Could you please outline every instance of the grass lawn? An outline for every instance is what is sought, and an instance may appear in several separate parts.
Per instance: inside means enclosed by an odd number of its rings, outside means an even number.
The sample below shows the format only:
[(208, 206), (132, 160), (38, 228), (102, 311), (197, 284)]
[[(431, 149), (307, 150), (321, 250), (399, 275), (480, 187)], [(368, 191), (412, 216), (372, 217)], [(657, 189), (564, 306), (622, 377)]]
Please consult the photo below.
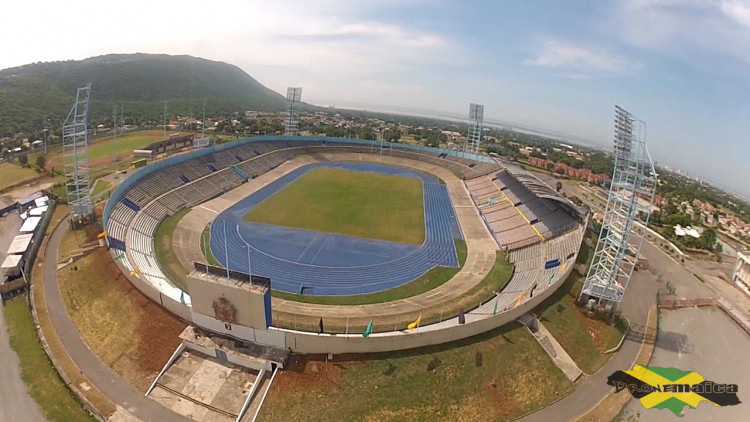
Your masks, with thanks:
[(12, 348), (16, 351), (20, 359), (21, 371), (21, 376), (30, 394), (38, 404), (45, 417), (52, 421), (96, 421), (81, 405), (71, 392), (65, 385), (50, 362), (39, 341), (28, 305), (24, 296), (7, 302), (3, 309)]
[[(159, 130), (148, 130), (129, 133), (118, 137), (116, 142), (117, 154), (121, 159), (125, 160), (132, 156), (133, 149), (141, 149), (154, 141), (164, 140), (163, 131)], [(114, 161), (115, 149), (114, 137), (109, 137), (96, 139), (90, 142), (88, 146), (88, 158), (92, 167)], [(56, 147), (53, 152), (50, 152), (48, 159), (47, 167), (54, 167), (57, 169), (62, 169), (63, 163), (62, 151), (61, 147)], [(167, 132), (167, 138), (172, 134), (179, 132)]]
[(415, 244), (423, 244), (425, 237), (424, 206), (422, 183), (420, 179), (374, 173), (325, 168), (315, 168), (293, 182), (246, 214), (243, 218), (247, 221), (368, 238)]
[(573, 386), (528, 332), (516, 322), (471, 338), (447, 344), (397, 352), (363, 355), (336, 356), (327, 369), (323, 357), (292, 356), (288, 369), (278, 374), (259, 415), (259, 421), (301, 420), (312, 421), (415, 421), (508, 420), (549, 403), (571, 392)]
[(92, 196), (96, 196), (108, 189), (108, 188), (112, 186), (112, 184), (111, 183), (101, 179), (97, 179), (94, 183), (94, 188), (92, 194)]
[(542, 322), (584, 372), (591, 375), (600, 369), (612, 355), (602, 353), (616, 346), (625, 333), (627, 328), (625, 320), (620, 320), (616, 326), (612, 326), (601, 320), (589, 318), (577, 309), (574, 302), (582, 287), (583, 278), (574, 272), (568, 278), (560, 289), (537, 307), (534, 312), (538, 314)]
[[(72, 264), (59, 270), (58, 275), (61, 293), (67, 309), (78, 330), (88, 346), (102, 361), (143, 393), (180, 342), (179, 335), (186, 325), (137, 291), (118, 270), (105, 248), (98, 248)], [(73, 232), (68, 232), (67, 236), (71, 237)]]
[(43, 176), (31, 168), (25, 168), (13, 163), (4, 163), (0, 165), (0, 191), (8, 187), (20, 184), (27, 180), (29, 180)]
[(181, 210), (177, 213), (162, 220), (157, 229), (155, 236), (155, 252), (157, 261), (167, 276), (180, 288), (184, 291), (188, 291), (185, 278), (189, 272), (182, 264), (177, 257), (172, 246), (172, 238), (175, 228), (178, 223), (190, 210), (190, 208), (186, 208)]
[(218, 261), (213, 254), (210, 248), (210, 232), (211, 224), (209, 223), (204, 229), (201, 235), (201, 250), (208, 264), (214, 266), (219, 267), (223, 267)]
[[(358, 305), (378, 303), (382, 303), (413, 296), (432, 290), (450, 280), (461, 268), (435, 267), (415, 280), (395, 288), (367, 294), (343, 296), (308, 296), (276, 290), (272, 290), (272, 296), (280, 299), (291, 300), (306, 303), (333, 305)], [(464, 265), (467, 253), (466, 241), (459, 239), (454, 239), (460, 267)]]

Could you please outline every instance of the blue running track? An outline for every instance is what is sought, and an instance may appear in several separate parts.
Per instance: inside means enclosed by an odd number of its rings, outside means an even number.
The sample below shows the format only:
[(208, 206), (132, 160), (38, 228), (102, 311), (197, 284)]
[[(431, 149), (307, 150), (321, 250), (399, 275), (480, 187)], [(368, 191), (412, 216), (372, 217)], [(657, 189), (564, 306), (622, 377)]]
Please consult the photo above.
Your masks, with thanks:
[[(273, 289), (310, 295), (347, 295), (369, 293), (389, 289), (414, 280), (435, 266), (459, 266), (453, 239), (461, 236), (447, 189), (434, 177), (404, 168), (371, 163), (327, 162), (307, 165), (291, 172), (230, 207), (216, 218), (211, 229), (211, 251), (221, 264), (227, 266), (226, 242), (230, 269), (244, 272), (248, 271), (248, 244), (250, 248), (251, 269), (253, 274), (270, 277)], [(317, 232), (242, 221), (242, 217), (250, 210), (315, 167), (332, 167), (418, 178), (422, 180), (425, 209), (426, 238), (422, 246)]]

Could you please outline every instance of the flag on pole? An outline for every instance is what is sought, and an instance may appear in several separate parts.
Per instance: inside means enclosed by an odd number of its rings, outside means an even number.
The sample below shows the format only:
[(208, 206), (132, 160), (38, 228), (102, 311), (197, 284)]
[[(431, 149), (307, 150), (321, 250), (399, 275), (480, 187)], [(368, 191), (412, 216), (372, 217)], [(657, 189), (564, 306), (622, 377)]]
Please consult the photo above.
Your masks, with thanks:
[(459, 324), (464, 324), (465, 322), (465, 316), (464, 309), (460, 307), (458, 319)]
[(421, 323), (422, 314), (420, 312), (420, 314), (416, 320), (412, 323), (411, 323), (407, 326), (408, 330), (412, 330), (418, 327)]
[(185, 304), (184, 295), (184, 291), (182, 291), (181, 294), (180, 298), (180, 302), (183, 304)]
[(497, 313), (498, 305), (499, 298), (496, 298), (496, 300), (494, 304), (493, 315), (495, 315)]
[(365, 338), (368, 338), (372, 331), (374, 322), (374, 319), (371, 319), (368, 324), (363, 334), (364, 339)]
[(322, 333), (324, 332), (324, 325), (322, 316), (321, 315), (319, 322), (319, 333), (323, 334)]
[(125, 254), (121, 252), (121, 253), (114, 258), (114, 260), (117, 260), (125, 258)]

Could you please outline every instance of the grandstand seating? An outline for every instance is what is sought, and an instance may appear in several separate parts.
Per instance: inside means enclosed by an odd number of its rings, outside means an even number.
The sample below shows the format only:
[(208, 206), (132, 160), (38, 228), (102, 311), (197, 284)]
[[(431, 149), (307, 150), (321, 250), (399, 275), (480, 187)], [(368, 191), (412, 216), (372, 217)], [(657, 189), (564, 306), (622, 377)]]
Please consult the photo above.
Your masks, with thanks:
[[(114, 207), (107, 221), (107, 230), (111, 246), (116, 249), (128, 250), (128, 257), (121, 262), (130, 271), (135, 271), (162, 292), (171, 291), (170, 297), (182, 298), (181, 294), (164, 275), (154, 258), (154, 236), (159, 223), (166, 217), (186, 207), (194, 207), (247, 181), (243, 173), (251, 179), (272, 169), (297, 155), (339, 152), (388, 155), (422, 161), (446, 168), (463, 178), (472, 198), (499, 245), (509, 251), (508, 260), (514, 264), (513, 277), (495, 299), (471, 312), (485, 312), (497, 303), (497, 310), (509, 309), (560, 280), (568, 266), (573, 264), (584, 230), (579, 219), (557, 201), (540, 194), (519, 177), (519, 170), (504, 170), (498, 173), (499, 165), (495, 163), (477, 162), (460, 157), (394, 148), (337, 143), (322, 144), (299, 141), (249, 142), (162, 169), (139, 180), (128, 189)], [(554, 260), (559, 264), (545, 269), (545, 264)]]
[(245, 143), (198, 157), (160, 170), (145, 176), (129, 187), (115, 206), (107, 220), (107, 229), (112, 247), (127, 248), (129, 258), (121, 261), (131, 271), (137, 269), (140, 274), (153, 284), (162, 288), (172, 288), (153, 258), (153, 237), (160, 220), (186, 207), (192, 207), (230, 190), (247, 181), (243, 174), (251, 179), (265, 173), (297, 155), (305, 154), (342, 153), (380, 154), (423, 161), (446, 168), (465, 179), (479, 177), (500, 170), (500, 165), (490, 162), (479, 162), (445, 154), (442, 158), (436, 153), (389, 148), (381, 148), (357, 144), (335, 143), (313, 143), (301, 141), (265, 141)]
[[(559, 201), (540, 196), (527, 186), (529, 175), (522, 175), (519, 170), (510, 171), (504, 170), (493, 175), (482, 176), (465, 182), (471, 196), (500, 247), (507, 250), (519, 248), (554, 238), (578, 226), (578, 220), (566, 211)], [(547, 188), (550, 192), (541, 192), (551, 196), (551, 189)]]

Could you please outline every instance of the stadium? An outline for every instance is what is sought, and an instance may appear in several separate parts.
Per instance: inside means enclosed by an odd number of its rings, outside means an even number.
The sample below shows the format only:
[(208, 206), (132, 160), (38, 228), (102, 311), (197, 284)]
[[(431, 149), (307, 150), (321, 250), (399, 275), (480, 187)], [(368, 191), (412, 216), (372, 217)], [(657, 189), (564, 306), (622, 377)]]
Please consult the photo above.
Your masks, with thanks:
[[(517, 165), (483, 156), (420, 146), (339, 138), (260, 136), (168, 157), (133, 172), (113, 193), (102, 215), (112, 260), (135, 287), (174, 314), (191, 322), (192, 339), (181, 336), (185, 342), (212, 357), (227, 358), (222, 341), (196, 346), (195, 337), (226, 338), (255, 344), (268, 364), (263, 368), (283, 367), (290, 352), (339, 354), (391, 351), (445, 343), (483, 333), (517, 319), (557, 290), (573, 269), (589, 215)], [(174, 249), (184, 271), (176, 276), (155, 258), (155, 235), (163, 219), (181, 216), (172, 234)], [(249, 323), (241, 323), (241, 292), (261, 292), (248, 311), (261, 313)], [(487, 285), (488, 274), (498, 265), (510, 270), (498, 286)], [(186, 288), (207, 281), (222, 286), (222, 293), (212, 295), (204, 288)], [(438, 270), (448, 270), (449, 277), (429, 284), (419, 281)]]

